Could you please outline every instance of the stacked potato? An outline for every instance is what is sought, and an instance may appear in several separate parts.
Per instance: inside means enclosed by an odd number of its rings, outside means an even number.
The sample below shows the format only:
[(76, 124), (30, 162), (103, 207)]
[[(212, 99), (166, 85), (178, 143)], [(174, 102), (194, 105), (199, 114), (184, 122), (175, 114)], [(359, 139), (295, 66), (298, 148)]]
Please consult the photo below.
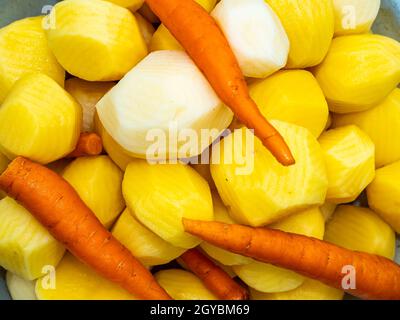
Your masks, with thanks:
[[(44, 31), (40, 17), (23, 19), (0, 30), (0, 173), (15, 156), (23, 156), (48, 166), (66, 179), (103, 224), (122, 243), (148, 268), (168, 264), (190, 248), (197, 247), (233, 277), (239, 277), (249, 288), (252, 299), (343, 299), (343, 292), (287, 270), (220, 249), (184, 232), (181, 219), (186, 218), (269, 227), (325, 240), (353, 250), (369, 252), (393, 259), (395, 252), (395, 232), (400, 233), (400, 143), (400, 66), (400, 44), (393, 39), (369, 33), (380, 4), (380, 0), (197, 0), (214, 18), (227, 38), (248, 81), (250, 93), (262, 113), (281, 133), (296, 158), (296, 165), (282, 167), (256, 137), (236, 120), (174, 37), (141, 0), (64, 0), (55, 6), (56, 25)], [(17, 202), (0, 193), (0, 265), (8, 270), (7, 281), (13, 299), (136, 299), (116, 285), (100, 277), (70, 254)], [(217, 299), (191, 271), (167, 268), (154, 274), (159, 283), (175, 299)], [(149, 154), (153, 142), (151, 132), (155, 128), (172, 144), (171, 128), (179, 134), (188, 128), (199, 134), (204, 128), (214, 132), (203, 141), (193, 140), (189, 146), (177, 142), (175, 151), (164, 149)], [(80, 132), (96, 131), (102, 138), (106, 154), (69, 160), (62, 159), (75, 148)], [(210, 164), (185, 164), (211, 151)], [(353, 201), (366, 194), (368, 208), (357, 207)], [(65, 81), (66, 71), (72, 76)]]

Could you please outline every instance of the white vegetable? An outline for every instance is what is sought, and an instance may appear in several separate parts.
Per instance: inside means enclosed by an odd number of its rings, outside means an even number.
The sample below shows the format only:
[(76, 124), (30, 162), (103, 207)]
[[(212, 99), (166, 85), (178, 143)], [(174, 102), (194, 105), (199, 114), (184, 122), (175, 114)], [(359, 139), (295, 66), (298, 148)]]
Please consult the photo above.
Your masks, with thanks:
[(245, 76), (259, 78), (264, 78), (285, 66), (287, 61), (289, 50), (289, 42), (288, 37), (278, 17), (275, 13), (264, 0), (222, 0), (211, 13), (223, 31), (235, 54), (242, 70)]
[(37, 300), (35, 292), (35, 281), (26, 280), (8, 271), (6, 275), (6, 281), (9, 292), (13, 300)]
[[(194, 133), (196, 138), (201, 138), (201, 129), (216, 129), (218, 134), (228, 127), (234, 115), (219, 99), (204, 76), (185, 52), (175, 51), (158, 51), (150, 54), (136, 66), (110, 91), (103, 97), (97, 105), (98, 115), (104, 127), (114, 139), (118, 143), (126, 150), (137, 157), (146, 158), (146, 152), (151, 150), (156, 142), (160, 142), (157, 151), (172, 159), (176, 157), (183, 158), (196, 156), (208, 147), (212, 141), (205, 142), (185, 137), (179, 141), (174, 137), (175, 133), (179, 136), (189, 132)], [(158, 139), (160, 132), (165, 134), (166, 141), (178, 142), (176, 147), (167, 146)]]

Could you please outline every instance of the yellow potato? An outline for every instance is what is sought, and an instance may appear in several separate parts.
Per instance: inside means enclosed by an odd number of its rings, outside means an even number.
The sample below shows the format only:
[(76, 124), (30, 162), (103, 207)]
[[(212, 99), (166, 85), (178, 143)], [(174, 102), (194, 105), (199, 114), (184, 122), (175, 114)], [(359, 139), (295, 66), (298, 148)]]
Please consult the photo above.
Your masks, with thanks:
[(135, 17), (129, 10), (105, 1), (95, 0), (65, 0), (58, 3), (54, 8), (56, 16), (56, 27), (46, 31), (50, 47), (60, 64), (71, 74), (79, 78), (90, 81), (106, 81), (119, 80), (143, 58), (147, 55), (147, 48)]
[(52, 289), (52, 284), (51, 273), (36, 281), (36, 295), (39, 300), (136, 300), (136, 298), (118, 285), (104, 278), (71, 255), (67, 253), (55, 270), (55, 285)]
[(124, 245), (130, 250), (135, 257), (141, 261), (144, 265), (149, 266), (159, 265), (168, 263), (181, 255), (186, 250), (181, 248), (175, 247), (170, 244), (148, 229), (139, 222), (138, 222), (129, 209), (126, 209), (119, 218), (112, 230), (112, 234)]
[(314, 73), (328, 101), (329, 105), (330, 111), (337, 113), (347, 113), (363, 111), (375, 106), (384, 100), (387, 95), (400, 83), (400, 44), (393, 39), (379, 35), (369, 34), (354, 35), (339, 37), (334, 39), (330, 49), (326, 58), (319, 66), (315, 68)]
[(213, 220), (213, 213), (211, 193), (207, 183), (194, 169), (187, 165), (181, 164), (157, 164), (153, 165), (144, 160), (137, 159), (130, 163), (126, 169), (123, 184), (123, 193), (128, 207), (138, 220), (149, 229), (166, 241), (175, 246), (186, 249), (197, 246), (201, 240), (185, 232), (183, 228), (182, 221), (182, 217), (193, 219), (211, 221)]
[(356, 125), (366, 133), (375, 144), (375, 158), (376, 166), (381, 167), (400, 160), (400, 130), (400, 89), (396, 88), (384, 101), (375, 107), (365, 111), (361, 112), (345, 114), (335, 114), (333, 117), (333, 127), (339, 127), (352, 124)]
[(53, 238), (47, 230), (24, 208), (11, 198), (7, 197), (0, 201), (0, 265), (9, 271), (27, 280), (33, 280), (42, 276), (42, 272), (43, 268), (49, 265), (55, 267), (61, 259), (65, 250), (63, 246)]
[(311, 279), (306, 278), (302, 285), (295, 289), (287, 292), (267, 293), (260, 292), (254, 289), (250, 288), (250, 295), (252, 300), (342, 300), (344, 295), (342, 291), (328, 286), (318, 281)]
[(303, 70), (287, 70), (278, 72), (265, 79), (253, 82), (249, 87), (251, 96), (257, 104), (262, 114), (268, 119), (274, 119), (289, 122), (309, 129), (314, 136), (318, 137), (322, 132), (326, 126), (329, 112), (327, 103), (318, 83), (314, 77), (310, 72)]
[(10, 272), (6, 272), (6, 280), (7, 288), (13, 300), (37, 300), (35, 292), (35, 281), (31, 280), (26, 280)]
[[(249, 286), (259, 291), (272, 293), (277, 292), (283, 292), (295, 289), (301, 285), (306, 278), (292, 271), (277, 267), (270, 264), (262, 263), (254, 260), (249, 264), (232, 267), (235, 273)], [(319, 209), (315, 207), (290, 216), (270, 226), (272, 228), (288, 232), (310, 236), (315, 238), (322, 239), (324, 235), (324, 231), (325, 223), (322, 215)]]
[[(252, 134), (246, 134), (246, 129), (236, 130), (213, 148), (213, 160), (211, 166), (211, 173), (220, 195), (225, 205), (229, 207), (232, 218), (240, 223), (255, 226), (260, 226), (274, 222), (294, 212), (313, 206), (322, 205), (325, 199), (328, 181), (322, 151), (316, 139), (307, 129), (295, 125), (274, 120), (273, 124), (283, 136), (291, 149), (296, 160), (296, 164), (288, 167), (282, 166), (262, 144), (259, 139), (255, 139), (254, 151), (246, 150), (242, 146), (251, 147), (253, 144), (251, 140)], [(246, 170), (238, 171), (245, 168)]]
[(187, 271), (176, 269), (162, 270), (155, 274), (156, 279), (160, 285), (160, 286), (164, 288), (171, 297), (175, 300), (218, 300), (218, 298), (206, 288), (199, 278), (198, 278), (193, 274)]
[(123, 173), (111, 160), (108, 156), (96, 156), (94, 157), (82, 157), (78, 158), (68, 165), (63, 172), (63, 178), (67, 180), (74, 188), (81, 198), (103, 224), (108, 229), (125, 207), (121, 186), (123, 177)]
[[(251, 263), (252, 259), (244, 256), (233, 253), (215, 246), (206, 242), (202, 242), (200, 246), (206, 253), (208, 255), (217, 261), (224, 265), (228, 266), (241, 265)], [(213, 197), (214, 217), (215, 221), (217, 221), (230, 224), (235, 223), (230, 217), (227, 209), (222, 202), (218, 196), (214, 195)]]
[[(149, 49), (151, 52), (161, 50), (183, 50), (182, 46), (179, 43), (169, 31), (162, 23), (155, 32), (151, 40), (149, 45)], [(217, 0), (196, 0), (196, 2), (209, 12), (215, 7)]]
[(332, 216), (337, 207), (337, 204), (326, 202), (320, 207), (320, 210), (323, 216), (325, 221), (327, 222)]
[(110, 2), (111, 2), (117, 5), (130, 9), (131, 11), (135, 11), (137, 10), (143, 5), (144, 1), (145, 0), (104, 0)]
[(116, 83), (110, 82), (90, 82), (76, 78), (71, 78), (65, 81), (65, 90), (72, 95), (81, 106), (83, 113), (82, 132), (94, 132), (94, 121), (95, 107), (97, 103)]
[(327, 167), (329, 184), (326, 198), (328, 202), (340, 204), (354, 201), (374, 178), (375, 172), (374, 145), (370, 138), (356, 126), (352, 125), (326, 131), (321, 136), (319, 141), (323, 150)]
[(332, 0), (265, 0), (279, 16), (289, 38), (290, 42), (290, 49), (287, 68), (304, 68), (318, 65), (324, 58), (330, 46), (334, 31), (334, 16)]
[(136, 13), (134, 14), (138, 24), (140, 30), (144, 40), (147, 46), (149, 45), (155, 30), (154, 26), (146, 19), (141, 15), (138, 13)]
[(387, 224), (375, 213), (370, 209), (347, 205), (342, 205), (337, 208), (332, 218), (327, 224), (324, 240), (345, 248), (352, 250), (366, 252), (383, 256), (389, 259), (393, 259), (395, 254), (395, 234), (391, 227)]
[(80, 106), (71, 96), (52, 79), (43, 74), (35, 73), (25, 76), (16, 82), (12, 90), (0, 108), (0, 151), (11, 159), (17, 156), (23, 156), (40, 163), (45, 164), (58, 160), (74, 150), (79, 137), (81, 127), (82, 113)]
[(46, 36), (42, 26), (42, 17), (36, 17), (34, 18), (28, 18), (17, 21), (1, 29), (0, 32), (0, 104), (3, 102), (6, 96), (16, 81), (28, 73), (35, 72), (40, 72), (45, 74), (54, 79), (59, 85), (64, 86), (65, 72), (57, 61), (48, 46)]
[(399, 183), (400, 179), (400, 161), (399, 161), (377, 170), (375, 179), (373, 181), (367, 188), (368, 203), (371, 209), (380, 215), (386, 222), (390, 224), (397, 233), (400, 233), (400, 205), (399, 201), (400, 197), (400, 187)]

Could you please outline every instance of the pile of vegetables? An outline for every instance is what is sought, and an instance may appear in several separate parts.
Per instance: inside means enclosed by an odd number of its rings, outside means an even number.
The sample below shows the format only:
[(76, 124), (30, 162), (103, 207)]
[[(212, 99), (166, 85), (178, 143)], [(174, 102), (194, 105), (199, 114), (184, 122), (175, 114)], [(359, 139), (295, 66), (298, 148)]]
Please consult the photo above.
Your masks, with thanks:
[[(54, 7), (55, 24), (44, 28), (43, 17), (26, 18), (0, 29), (0, 266), (7, 270), (7, 284), (13, 299), (188, 299), (261, 300), (288, 299), (343, 299), (345, 292), (363, 299), (400, 299), (400, 266), (394, 262), (396, 233), (400, 233), (400, 90), (400, 42), (369, 32), (380, 6), (380, 0), (63, 0)], [(153, 149), (152, 129), (164, 135), (166, 141), (155, 153)], [(356, 287), (343, 284), (347, 269), (354, 270)], [(196, 136), (188, 143), (175, 137), (185, 135), (188, 129)], [(348, 8), (355, 14), (348, 22)], [(204, 129), (214, 133), (204, 138)]]

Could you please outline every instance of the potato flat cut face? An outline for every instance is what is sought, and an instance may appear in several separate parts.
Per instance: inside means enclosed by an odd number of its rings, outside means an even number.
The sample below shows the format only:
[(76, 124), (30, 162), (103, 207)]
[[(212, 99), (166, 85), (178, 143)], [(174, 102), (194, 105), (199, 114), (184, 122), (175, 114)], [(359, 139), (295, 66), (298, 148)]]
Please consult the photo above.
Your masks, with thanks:
[[(285, 167), (278, 163), (272, 155), (261, 143), (258, 139), (254, 138), (254, 152), (246, 152), (243, 146), (251, 146), (252, 142), (248, 140), (253, 134), (247, 135), (244, 128), (236, 131), (222, 140), (212, 151), (216, 158), (220, 157), (217, 163), (211, 163), (211, 171), (215, 184), (224, 203), (229, 209), (232, 218), (240, 223), (255, 226), (267, 225), (295, 212), (309, 207), (322, 205), (325, 199), (328, 184), (325, 163), (321, 149), (316, 139), (307, 129), (291, 124), (275, 120), (271, 122), (282, 135), (289, 146), (296, 160), (296, 165)], [(237, 173), (242, 171), (242, 175)]]

